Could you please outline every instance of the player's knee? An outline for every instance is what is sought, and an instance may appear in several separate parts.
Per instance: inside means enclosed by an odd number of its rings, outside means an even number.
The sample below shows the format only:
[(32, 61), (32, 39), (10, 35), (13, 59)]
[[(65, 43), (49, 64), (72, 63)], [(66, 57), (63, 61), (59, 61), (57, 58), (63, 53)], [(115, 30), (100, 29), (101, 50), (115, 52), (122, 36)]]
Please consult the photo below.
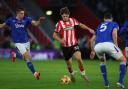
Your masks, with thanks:
[(83, 59), (81, 57), (79, 54), (77, 57), (76, 55), (76, 58), (78, 61)]
[(123, 56), (118, 59), (118, 60), (122, 62), (126, 62), (127, 61), (125, 57)]
[(26, 52), (23, 54), (24, 60), (30, 60), (30, 56), (28, 52)]

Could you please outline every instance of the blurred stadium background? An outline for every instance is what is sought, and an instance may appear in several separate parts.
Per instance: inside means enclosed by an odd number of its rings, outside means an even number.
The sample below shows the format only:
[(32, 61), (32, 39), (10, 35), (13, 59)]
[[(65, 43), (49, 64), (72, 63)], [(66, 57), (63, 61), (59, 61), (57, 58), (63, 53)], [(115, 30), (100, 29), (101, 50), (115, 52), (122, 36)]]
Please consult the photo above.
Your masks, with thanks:
[[(111, 11), (114, 17), (114, 20), (118, 22), (121, 25), (123, 23), (127, 16), (128, 11), (127, 0), (110, 0), (112, 1), (106, 0), (0, 0), (0, 23), (4, 22), (7, 18), (14, 15), (17, 7), (22, 7), (26, 10), (26, 14), (36, 19), (40, 16), (44, 16), (46, 17), (46, 21), (40, 27), (36, 27), (30, 26), (28, 31), (29, 31), (30, 40), (31, 42), (32, 58), (35, 59), (50, 59), (61, 58), (62, 56), (60, 49), (61, 47), (59, 43), (57, 41), (53, 40), (52, 35), (55, 28), (55, 25), (60, 18), (59, 11), (62, 7), (66, 6), (70, 9), (71, 13), (71, 17), (75, 17), (77, 19), (81, 22), (94, 29), (96, 29), (97, 25), (102, 21), (103, 13), (108, 10)], [(0, 57), (3, 58), (8, 58), (10, 57), (10, 53), (9, 53), (14, 47), (13, 48), (13, 44), (11, 41), (10, 35), (10, 31), (8, 30), (3, 30), (5, 31), (0, 31), (0, 49), (1, 47), (0, 53)], [(85, 59), (89, 57), (89, 39), (91, 36), (88, 32), (81, 30), (76, 30), (76, 33), (78, 37), (81, 49), (83, 54), (83, 58)]]

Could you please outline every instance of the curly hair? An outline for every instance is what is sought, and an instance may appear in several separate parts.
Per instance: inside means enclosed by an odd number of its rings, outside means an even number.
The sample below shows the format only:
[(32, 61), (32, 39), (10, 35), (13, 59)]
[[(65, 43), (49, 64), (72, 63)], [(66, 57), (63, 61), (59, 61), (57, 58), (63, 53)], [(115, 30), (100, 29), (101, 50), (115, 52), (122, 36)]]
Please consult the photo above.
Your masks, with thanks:
[(64, 7), (60, 9), (60, 15), (66, 14), (70, 14), (70, 12), (68, 8), (69, 7)]

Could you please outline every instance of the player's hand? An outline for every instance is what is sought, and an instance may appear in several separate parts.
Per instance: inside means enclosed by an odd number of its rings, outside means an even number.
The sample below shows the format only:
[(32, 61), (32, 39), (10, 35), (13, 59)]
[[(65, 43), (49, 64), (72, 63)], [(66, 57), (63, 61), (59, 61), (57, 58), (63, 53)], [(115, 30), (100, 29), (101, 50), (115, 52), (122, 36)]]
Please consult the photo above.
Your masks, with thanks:
[(88, 31), (92, 34), (95, 34), (95, 31), (94, 30), (90, 30)]
[(43, 16), (39, 18), (40, 23), (44, 22), (45, 20), (45, 16), (44, 18)]
[(60, 41), (61, 43), (65, 43), (65, 41), (63, 37)]
[(95, 52), (93, 51), (91, 51), (90, 55), (90, 59), (94, 59), (95, 55)]

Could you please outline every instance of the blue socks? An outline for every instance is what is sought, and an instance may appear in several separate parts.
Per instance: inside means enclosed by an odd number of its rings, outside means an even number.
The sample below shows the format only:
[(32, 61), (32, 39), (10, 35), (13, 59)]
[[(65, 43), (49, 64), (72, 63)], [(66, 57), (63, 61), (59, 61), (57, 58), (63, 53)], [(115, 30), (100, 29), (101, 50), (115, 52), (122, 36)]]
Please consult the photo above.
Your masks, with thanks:
[(35, 71), (35, 70), (33, 65), (31, 61), (26, 61), (27, 65), (27, 66), (34, 75)]
[(18, 49), (15, 50), (16, 54), (16, 57), (19, 59), (23, 59), (22, 55), (18, 50)]
[[(126, 66), (125, 63), (121, 62), (120, 64), (119, 73), (120, 71), (119, 77), (119, 81), (117, 81), (121, 84), (123, 84), (123, 82), (125, 74), (125, 70)], [(108, 78), (107, 80), (107, 76), (106, 65), (104, 64), (100, 64), (100, 69), (103, 76), (105, 85), (107, 86), (109, 83)]]
[(104, 80), (105, 86), (108, 86), (109, 82), (107, 78), (107, 76), (106, 65), (104, 64), (100, 64), (100, 69)]
[(125, 69), (126, 67), (125, 63), (121, 62), (123, 63), (120, 63), (120, 67), (119, 72), (120, 70), (119, 79), (119, 83), (122, 84), (123, 84), (124, 77), (125, 73)]
[(18, 52), (18, 54), (16, 51), (16, 56), (17, 58), (22, 60), (23, 59), (22, 54)]

